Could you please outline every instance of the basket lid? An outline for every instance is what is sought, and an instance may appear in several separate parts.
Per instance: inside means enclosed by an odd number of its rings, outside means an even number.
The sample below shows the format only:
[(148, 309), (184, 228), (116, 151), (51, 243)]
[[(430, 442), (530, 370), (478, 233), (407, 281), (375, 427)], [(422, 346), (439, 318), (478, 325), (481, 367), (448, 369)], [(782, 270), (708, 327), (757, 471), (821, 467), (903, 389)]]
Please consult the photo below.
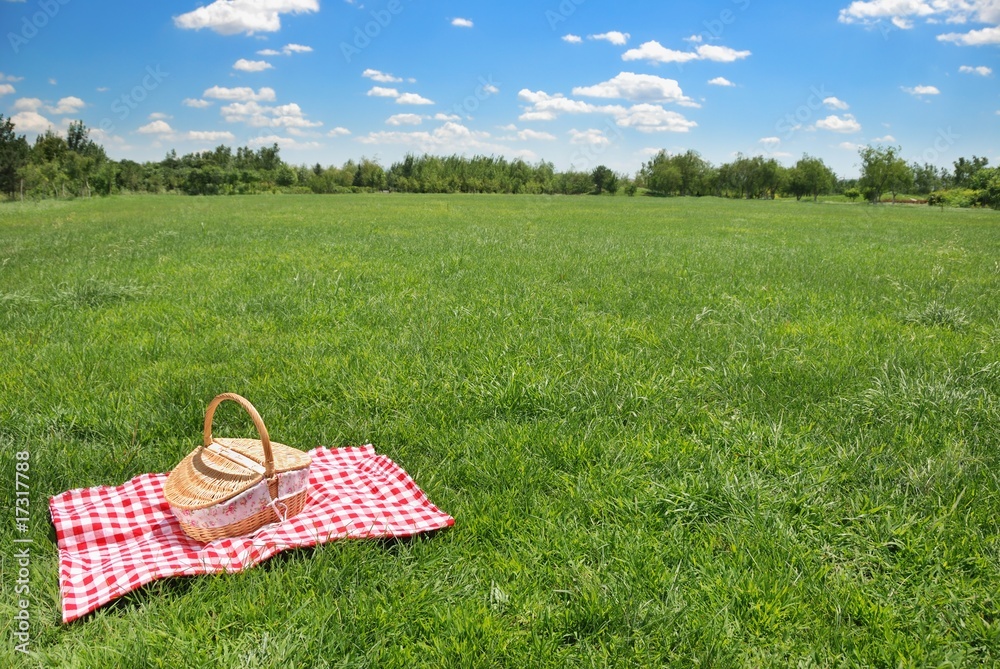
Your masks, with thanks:
[[(169, 505), (183, 509), (201, 509), (223, 502), (244, 492), (264, 479), (264, 464), (263, 445), (260, 440), (219, 438), (208, 446), (200, 446), (187, 455), (170, 473), (164, 487), (164, 493)], [(272, 441), (270, 445), (274, 456), (274, 475), (309, 467), (311, 459), (307, 453)]]

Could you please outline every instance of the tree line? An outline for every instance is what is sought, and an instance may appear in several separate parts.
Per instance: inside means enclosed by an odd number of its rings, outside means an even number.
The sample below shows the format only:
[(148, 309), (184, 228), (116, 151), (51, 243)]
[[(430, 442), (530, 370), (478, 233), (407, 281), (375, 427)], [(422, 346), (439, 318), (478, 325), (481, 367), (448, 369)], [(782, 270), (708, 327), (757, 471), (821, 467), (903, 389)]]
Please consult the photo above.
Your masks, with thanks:
[(81, 121), (71, 122), (64, 137), (51, 129), (37, 136), (33, 144), (17, 133), (13, 122), (0, 115), (0, 190), (8, 199), (89, 197), (117, 193), (180, 193), (192, 195), (275, 193), (336, 193), (386, 191), (414, 193), (471, 193), (601, 195), (713, 196), (746, 199), (813, 198), (833, 193), (878, 204), (888, 195), (894, 202), (899, 194), (923, 196), (927, 204), (1000, 207), (1000, 168), (990, 168), (985, 157), (960, 158), (951, 169), (905, 162), (899, 147), (865, 146), (858, 151), (862, 169), (860, 179), (842, 180), (820, 159), (806, 155), (789, 168), (772, 157), (739, 155), (731, 162), (715, 166), (693, 150), (671, 155), (663, 150), (645, 162), (634, 175), (620, 174), (603, 165), (587, 171), (557, 171), (552, 163), (491, 156), (460, 156), (408, 155), (386, 168), (372, 159), (349, 160), (340, 166), (290, 165), (281, 158), (279, 145), (231, 148), (226, 146), (179, 156), (172, 150), (160, 161), (113, 160), (89, 135), (89, 131)]

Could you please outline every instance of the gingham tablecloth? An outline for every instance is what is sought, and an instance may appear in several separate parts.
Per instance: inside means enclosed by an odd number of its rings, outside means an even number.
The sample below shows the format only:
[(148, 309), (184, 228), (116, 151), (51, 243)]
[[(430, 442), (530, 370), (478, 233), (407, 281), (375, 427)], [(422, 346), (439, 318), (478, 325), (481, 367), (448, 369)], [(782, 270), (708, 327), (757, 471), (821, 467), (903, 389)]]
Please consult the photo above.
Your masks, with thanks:
[(187, 538), (166, 502), (162, 492), (166, 474), (144, 474), (122, 485), (70, 490), (50, 499), (50, 513), (57, 533), (59, 552), (59, 574), (63, 622), (70, 622), (147, 583), (165, 577), (243, 571), (287, 549), (312, 546), (338, 539), (404, 537), (452, 526), (455, 520), (435, 507), (405, 471), (387, 457), (377, 454), (372, 446), (335, 449), (316, 448), (311, 453), (309, 498), (303, 511), (288, 520), (263, 527), (252, 535), (203, 543)]

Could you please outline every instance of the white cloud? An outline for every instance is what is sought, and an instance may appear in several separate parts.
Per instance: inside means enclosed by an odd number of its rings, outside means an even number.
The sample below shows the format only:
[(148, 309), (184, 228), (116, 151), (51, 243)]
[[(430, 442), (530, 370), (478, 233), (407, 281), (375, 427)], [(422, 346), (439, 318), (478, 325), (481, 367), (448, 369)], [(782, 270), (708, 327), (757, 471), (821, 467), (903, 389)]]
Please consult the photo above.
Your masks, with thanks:
[(733, 87), (736, 85), (724, 77), (720, 76), (712, 79), (707, 82), (710, 86), (711, 85), (726, 87)]
[(431, 100), (423, 97), (415, 93), (403, 93), (396, 98), (396, 103), (399, 104), (424, 105), (430, 105), (435, 103)]
[(155, 112), (148, 115), (147, 119), (151, 121), (156, 120), (168, 119), (173, 118), (169, 115), (161, 112)]
[(12, 85), (8, 84), (0, 84), (0, 96), (5, 95), (16, 93), (16, 89)]
[(778, 137), (764, 137), (759, 140), (759, 143), (772, 150), (780, 146), (782, 140)]
[(43, 106), (43, 101), (37, 98), (21, 98), (16, 100), (13, 106), (14, 111), (36, 111)]
[(749, 51), (740, 51), (724, 46), (702, 44), (696, 48), (694, 52), (679, 51), (667, 48), (655, 40), (644, 43), (640, 47), (626, 51), (621, 58), (626, 61), (641, 60), (656, 63), (683, 63), (695, 60), (705, 60), (717, 62), (734, 62), (748, 57), (753, 54)]
[(882, 137), (873, 138), (872, 142), (881, 143), (894, 143), (897, 141), (895, 137), (890, 134), (888, 134)]
[(215, 86), (204, 91), (203, 97), (229, 101), (239, 101), (246, 102), (250, 101), (259, 102), (270, 102), (276, 100), (276, 93), (272, 88), (262, 87), (256, 93), (252, 88), (246, 87), (230, 88)]
[(284, 46), (280, 51), (275, 49), (268, 48), (257, 51), (256, 54), (262, 56), (270, 57), (283, 55), (288, 56), (297, 53), (308, 53), (313, 51), (312, 47), (292, 43)]
[(753, 54), (747, 50), (739, 51), (729, 47), (712, 45), (701, 45), (695, 50), (701, 59), (717, 62), (733, 62), (744, 59)]
[(836, 97), (830, 97), (824, 98), (823, 104), (829, 108), (843, 111), (849, 109), (849, 105), (845, 102)]
[(683, 63), (699, 59), (699, 54), (690, 52), (683, 52), (667, 48), (663, 46), (655, 40), (644, 43), (637, 48), (631, 49), (625, 52), (622, 57), (623, 60), (628, 61), (643, 60), (651, 62), (666, 63)]
[(595, 105), (588, 102), (567, 98), (561, 95), (551, 95), (542, 91), (535, 92), (524, 88), (519, 94), (519, 99), (529, 104), (519, 118), (524, 121), (553, 121), (562, 114), (609, 114), (619, 126), (633, 128), (642, 132), (668, 131), (673, 132), (686, 132), (698, 125), (677, 112), (665, 110), (662, 106), (648, 103), (637, 104), (627, 108), (621, 105)]
[(343, 127), (337, 127), (334, 128), (327, 133), (327, 136), (332, 137), (346, 136), (351, 134), (351, 131)]
[(199, 30), (203, 28), (208, 28), (224, 35), (232, 35), (242, 33), (251, 35), (257, 32), (275, 32), (281, 28), (281, 15), (307, 13), (319, 11), (319, 0), (216, 0), (210, 4), (184, 14), (174, 17), (174, 23), (178, 28)]
[(914, 87), (900, 87), (905, 92), (916, 97), (931, 95), (940, 95), (940, 90), (934, 86), (919, 85)]
[(248, 141), (248, 146), (268, 146), (274, 144), (278, 144), (280, 148), (285, 149), (295, 150), (319, 148), (321, 145), (317, 142), (301, 142), (293, 138), (279, 136), (277, 135), (270, 135), (253, 138)]
[(141, 134), (145, 134), (168, 135), (173, 134), (174, 130), (166, 121), (161, 120), (157, 120), (138, 128), (137, 132)]
[(459, 123), (447, 122), (432, 131), (414, 131), (410, 132), (394, 131), (373, 132), (357, 140), (362, 143), (372, 145), (394, 144), (407, 146), (426, 153), (477, 151), (488, 153), (508, 153), (508, 148), (493, 141), (489, 133), (481, 131), (474, 131)]
[(392, 126), (415, 125), (420, 125), (425, 117), (417, 114), (407, 113), (397, 114), (390, 117), (386, 120), (386, 124)]
[(113, 143), (117, 148), (126, 148), (127, 146), (125, 139), (118, 135), (114, 135), (99, 128), (89, 128), (89, 137), (99, 143), (106, 146)]
[(451, 25), (456, 27), (471, 28), (474, 26), (473, 21), (465, 18), (456, 18), (451, 21)]
[(321, 126), (322, 122), (314, 122), (307, 119), (298, 104), (292, 103), (283, 105), (271, 106), (262, 105), (253, 101), (248, 102), (235, 102), (221, 108), (220, 112), (226, 122), (235, 123), (243, 123), (253, 127), (313, 128)]
[(194, 108), (205, 108), (215, 104), (210, 101), (199, 99), (187, 98), (183, 100), (182, 104), (189, 107)]
[(854, 143), (845, 141), (838, 144), (838, 148), (855, 152), (862, 148), (861, 144)]
[(366, 69), (362, 74), (363, 77), (368, 78), (380, 83), (392, 83), (403, 82), (402, 78), (397, 77), (391, 74), (382, 72), (374, 69)]
[(676, 80), (647, 74), (638, 74), (630, 72), (622, 72), (610, 80), (591, 86), (573, 88), (573, 95), (588, 97), (624, 99), (636, 102), (672, 102), (683, 106), (698, 107), (699, 105), (690, 98), (684, 95)]
[(561, 113), (577, 114), (598, 113), (621, 114), (625, 113), (625, 108), (619, 105), (598, 106), (587, 102), (569, 99), (561, 95), (550, 95), (542, 91), (534, 92), (524, 89), (519, 92), (519, 99), (531, 104), (520, 117), (521, 120), (532, 121), (547, 121), (556, 119)]
[(261, 72), (269, 69), (273, 69), (272, 65), (266, 61), (253, 61), (241, 58), (234, 63), (233, 69), (246, 72)]
[(969, 66), (961, 66), (959, 69), (960, 73), (975, 74), (986, 77), (992, 75), (993, 71), (991, 68), (984, 66), (979, 66), (975, 67)]
[(583, 42), (582, 37), (572, 34), (566, 34), (561, 39), (566, 42), (573, 44), (579, 44)]
[(51, 106), (46, 107), (47, 111), (59, 115), (63, 115), (74, 114), (78, 112), (86, 106), (85, 102), (79, 98), (74, 96), (69, 96), (60, 99), (55, 107)]
[(643, 133), (660, 132), (672, 132), (685, 133), (697, 126), (696, 122), (688, 120), (678, 112), (665, 110), (662, 106), (649, 104), (637, 104), (628, 109), (626, 113), (617, 117), (616, 122), (619, 126), (633, 128)]
[(704, 41), (704, 37), (699, 34), (694, 34), (684, 39), (684, 41), (696, 44), (700, 44)]
[(840, 10), (839, 21), (843, 23), (858, 23), (869, 24), (876, 23), (880, 20), (890, 20), (894, 18), (920, 17), (925, 18), (933, 16), (937, 11), (923, 0), (871, 0), (852, 2), (847, 8)]
[(609, 32), (598, 34), (588, 36), (588, 39), (608, 41), (611, 44), (619, 46), (623, 46), (627, 43), (631, 36), (629, 33), (624, 33), (617, 31), (609, 31)]
[(228, 141), (232, 142), (236, 139), (234, 134), (228, 131), (189, 131), (184, 136), (187, 140), (198, 141), (215, 142)]
[(434, 115), (434, 120), (441, 121), (460, 121), (461, 117), (457, 115), (453, 114), (448, 114), (439, 112)]
[(19, 77), (11, 75), (7, 75), (0, 71), (0, 81), (6, 81), (16, 83), (22, 81), (24, 77)]
[(551, 133), (532, 130), (530, 129), (527, 129), (518, 131), (517, 135), (518, 139), (525, 141), (529, 141), (533, 140), (538, 141), (553, 141), (557, 139), (557, 137)]
[(1000, 44), (1000, 3), (995, 0), (869, 0), (851, 2), (848, 7), (840, 11), (839, 21), (843, 23), (857, 23), (873, 27), (886, 19), (899, 29), (912, 29), (915, 19), (922, 19), (929, 24), (949, 24), (962, 25), (973, 21), (991, 26), (966, 33), (950, 33), (939, 35), (936, 39), (963, 45)]
[(996, 26), (979, 30), (974, 30), (964, 34), (958, 33), (951, 33), (939, 35), (937, 39), (941, 41), (951, 42), (959, 45), (966, 46), (1000, 45), (1000, 26)]
[(570, 141), (571, 144), (596, 146), (605, 146), (610, 145), (611, 141), (602, 130), (596, 129), (590, 129), (581, 131), (572, 128), (569, 132), (571, 138)]
[(33, 110), (25, 110), (14, 114), (10, 119), (19, 131), (23, 131), (39, 133), (43, 133), (52, 126), (51, 122), (40, 114)]
[(839, 133), (853, 133), (858, 132), (862, 129), (860, 124), (852, 114), (846, 114), (842, 116), (831, 115), (824, 119), (817, 121), (815, 125), (816, 128)]
[(401, 95), (398, 90), (394, 88), (388, 88), (379, 86), (375, 86), (367, 92), (367, 96), (374, 97), (380, 97), (397, 98)]
[(528, 121), (550, 121), (555, 120), (558, 116), (555, 112), (549, 111), (544, 111), (531, 110), (523, 112), (519, 117), (519, 120)]

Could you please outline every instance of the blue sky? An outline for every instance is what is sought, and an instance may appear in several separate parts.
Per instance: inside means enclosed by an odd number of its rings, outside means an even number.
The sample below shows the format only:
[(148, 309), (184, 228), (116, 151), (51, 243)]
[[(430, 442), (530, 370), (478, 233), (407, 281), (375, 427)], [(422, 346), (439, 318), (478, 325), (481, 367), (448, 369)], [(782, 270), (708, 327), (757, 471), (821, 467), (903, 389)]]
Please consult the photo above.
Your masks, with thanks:
[(115, 159), (159, 160), (171, 147), (181, 153), (228, 146), (279, 144), (286, 162), (330, 165), (367, 155), (387, 166), (408, 152), (494, 154), (555, 162), (557, 169), (591, 169), (600, 163), (631, 174), (656, 151), (696, 150), (717, 165), (737, 154), (774, 156), (790, 165), (804, 153), (821, 157), (841, 176), (857, 175), (857, 147), (871, 142), (900, 145), (907, 160), (950, 166), (959, 156), (983, 155), (1000, 165), (1000, 0), (815, 0), (811, 2), (579, 0), (485, 2), (435, 0), (173, 0), (139, 5), (121, 0), (0, 0), (0, 108), (30, 139), (50, 126), (62, 132), (71, 120), (81, 119)]

